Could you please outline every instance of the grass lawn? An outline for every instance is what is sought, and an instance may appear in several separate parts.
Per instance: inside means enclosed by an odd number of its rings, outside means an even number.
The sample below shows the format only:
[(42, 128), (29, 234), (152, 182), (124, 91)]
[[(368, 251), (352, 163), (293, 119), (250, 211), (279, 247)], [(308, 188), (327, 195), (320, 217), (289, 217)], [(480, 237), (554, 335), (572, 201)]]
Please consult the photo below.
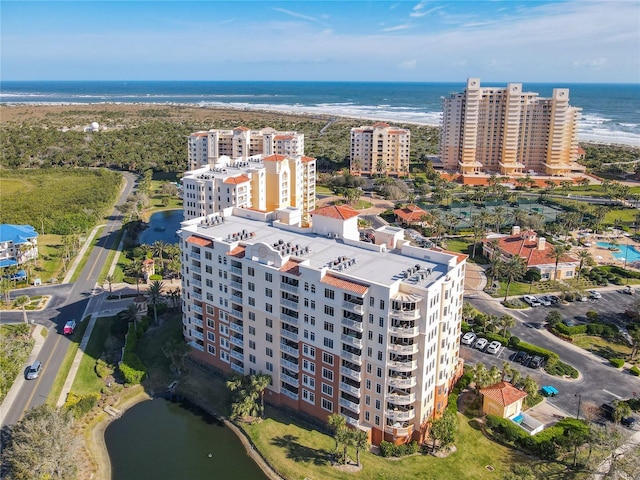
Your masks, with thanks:
[(328, 187), (321, 185), (316, 185), (316, 194), (330, 195), (334, 195), (333, 191)]
[(603, 224), (608, 225), (612, 225), (616, 223), (616, 221), (631, 225), (635, 222), (635, 218), (638, 213), (638, 209), (628, 208), (620, 208), (618, 209), (614, 209), (607, 212), (604, 219)]
[(91, 254), (93, 248), (98, 245), (103, 227), (98, 228), (94, 237), (84, 254), (75, 270), (73, 275), (70, 282), (75, 282), (82, 272)]
[[(446, 249), (453, 252), (461, 253), (470, 255), (470, 248), (472, 244), (472, 239), (464, 237), (462, 238), (454, 238), (446, 239)], [(479, 246), (476, 253), (481, 249)]]
[(579, 336), (574, 338), (573, 343), (574, 344), (582, 348), (607, 359), (612, 358), (623, 358), (628, 357), (631, 353), (631, 348), (626, 345), (623, 345), (611, 342), (603, 338), (595, 336)]
[(75, 393), (82, 395), (93, 393), (100, 393), (104, 385), (104, 381), (98, 377), (95, 371), (95, 366), (97, 359), (103, 354), (105, 342), (110, 334), (110, 327), (115, 317), (99, 317), (96, 321), (93, 330), (82, 359), (75, 379), (71, 389)]
[[(355, 477), (359, 479), (410, 480), (419, 479), (473, 479), (490, 478), (501, 479), (515, 464), (528, 464), (536, 470), (536, 464), (518, 452), (490, 441), (479, 431), (470, 426), (471, 421), (462, 415), (458, 415), (459, 426), (456, 438), (457, 451), (446, 458), (438, 458), (428, 455), (419, 455), (407, 457), (401, 460), (386, 459), (368, 452), (361, 452), (362, 471), (355, 474), (341, 472), (331, 466), (331, 457), (335, 444), (333, 438), (297, 421), (293, 421), (283, 413), (267, 408), (268, 417), (265, 421), (252, 425), (242, 425), (261, 452), (276, 469), (287, 479), (347, 479)], [(350, 447), (349, 456), (355, 461), (355, 451)], [(490, 464), (495, 470), (490, 472), (485, 468)]]
[[(170, 361), (159, 346), (161, 347), (171, 340), (183, 341), (181, 315), (178, 313), (166, 313), (164, 316), (164, 322), (160, 328), (154, 328), (152, 323), (151, 327), (140, 341), (136, 344), (136, 351), (145, 366), (154, 366), (148, 369), (149, 380), (155, 385), (167, 385), (176, 378), (170, 371)], [(149, 315), (153, 318), (152, 308)]]
[(55, 406), (60, 395), (79, 346), (87, 327), (90, 316), (87, 316), (84, 320), (78, 324), (72, 336), (71, 335), (72, 344), (68, 349), (66, 354), (56, 375), (56, 377), (47, 397), (46, 403), (50, 405)]

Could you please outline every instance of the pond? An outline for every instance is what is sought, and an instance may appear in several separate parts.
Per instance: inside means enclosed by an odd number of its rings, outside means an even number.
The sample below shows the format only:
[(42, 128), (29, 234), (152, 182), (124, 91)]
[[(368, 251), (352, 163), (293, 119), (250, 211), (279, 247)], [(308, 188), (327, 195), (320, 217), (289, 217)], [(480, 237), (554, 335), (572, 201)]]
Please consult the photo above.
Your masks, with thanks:
[(166, 210), (154, 213), (150, 216), (148, 228), (141, 233), (139, 239), (139, 244), (152, 244), (156, 241), (163, 241), (169, 244), (178, 243), (178, 238), (175, 232), (180, 228), (180, 224), (183, 219), (183, 210), (178, 209), (176, 210)]
[(164, 480), (186, 479), (193, 480), (236, 480), (266, 480), (267, 478), (257, 465), (247, 454), (242, 444), (233, 432), (215, 419), (189, 406), (159, 398), (140, 403), (126, 411), (123, 416), (110, 424), (105, 432), (105, 441), (111, 462), (113, 480), (145, 479)]

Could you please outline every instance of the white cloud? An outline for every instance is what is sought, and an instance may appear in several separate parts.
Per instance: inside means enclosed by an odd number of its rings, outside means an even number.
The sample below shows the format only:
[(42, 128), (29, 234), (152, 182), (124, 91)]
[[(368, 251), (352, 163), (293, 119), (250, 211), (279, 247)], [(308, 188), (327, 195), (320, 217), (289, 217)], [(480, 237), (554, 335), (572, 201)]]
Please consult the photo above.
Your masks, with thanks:
[(574, 60), (572, 63), (573, 66), (579, 68), (587, 67), (592, 68), (598, 68), (604, 66), (607, 62), (606, 58), (600, 57), (602, 58), (597, 58), (581, 60)]
[(410, 60), (407, 60), (400, 63), (400, 68), (408, 70), (412, 70), (416, 68), (418, 62), (414, 59)]
[(427, 16), (433, 13), (441, 10), (445, 8), (445, 6), (437, 6), (427, 10), (416, 10), (416, 7), (414, 7), (414, 11), (410, 12), (410, 17), (415, 17), (417, 18)]
[(396, 31), (405, 30), (412, 28), (413, 28), (413, 26), (409, 24), (402, 24), (392, 27), (390, 27), (382, 29), (383, 32), (392, 32)]
[(303, 14), (289, 10), (277, 7), (272, 7), (272, 10), (277, 11), (286, 15), (293, 17), (311, 21), (316, 22), (320, 22), (320, 20), (314, 17)]

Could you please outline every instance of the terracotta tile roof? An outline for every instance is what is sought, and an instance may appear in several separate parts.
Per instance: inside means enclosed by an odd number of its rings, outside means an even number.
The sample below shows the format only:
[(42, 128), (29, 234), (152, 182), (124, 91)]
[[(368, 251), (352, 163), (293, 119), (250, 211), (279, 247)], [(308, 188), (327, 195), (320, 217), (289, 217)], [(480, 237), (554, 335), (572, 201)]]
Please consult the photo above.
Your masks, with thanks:
[(143, 264), (144, 265), (150, 265), (155, 263), (153, 259), (146, 259), (142, 262)]
[[(551, 244), (545, 242), (545, 246), (544, 250), (538, 250), (538, 240), (535, 235), (535, 232), (526, 231), (519, 234), (498, 238), (498, 248), (503, 254), (518, 255), (527, 260), (527, 267), (542, 265), (555, 264), (555, 259), (549, 255), (553, 248)], [(561, 257), (558, 263), (578, 263), (579, 260), (568, 254)], [(484, 238), (483, 243), (487, 244), (489, 240)]]
[(243, 126), (237, 126), (239, 127), (235, 127), (234, 130), (248, 131), (251, 129)]
[(330, 218), (347, 220), (354, 217), (359, 215), (358, 211), (351, 207), (346, 205), (339, 205), (337, 206), (328, 206), (319, 208), (310, 212), (313, 215), (318, 215)]
[(326, 274), (321, 280), (321, 283), (327, 284), (342, 289), (351, 291), (360, 295), (364, 295), (370, 286), (368, 285), (356, 282), (351, 280), (347, 280), (334, 276), (330, 274)]
[(389, 124), (388, 124), (384, 122), (378, 122), (374, 124), (373, 127), (389, 127)]
[(192, 133), (191, 136), (200, 137), (206, 137), (209, 135), (205, 132), (194, 132), (196, 133)]
[(305, 163), (306, 163), (317, 160), (316, 159), (316, 158), (306, 156), (302, 156), (301, 159), (302, 162)]
[(465, 260), (470, 256), (468, 255), (446, 250), (439, 247), (434, 247), (431, 249), (435, 250), (452, 255), (457, 257), (457, 262), (458, 264)]
[(280, 269), (281, 272), (291, 274), (291, 275), (300, 276), (299, 264), (300, 262), (292, 260), (287, 260), (289, 261), (285, 262)]
[(275, 154), (264, 158), (263, 157), (263, 161), (284, 161), (286, 158), (286, 156), (284, 155)]
[(247, 175), (241, 175), (236, 177), (232, 177), (225, 179), (223, 183), (228, 184), (239, 184), (251, 181)]
[(295, 137), (292, 135), (276, 135), (275, 137), (274, 135), (274, 140), (291, 140)]
[(480, 393), (486, 397), (489, 398), (502, 406), (508, 406), (527, 396), (527, 393), (516, 388), (509, 383), (505, 382), (499, 382), (499, 383), (480, 389)]
[(237, 247), (230, 251), (225, 254), (228, 256), (233, 256), (237, 258), (244, 258), (245, 254), (245, 247), (243, 246), (237, 246)]
[(189, 243), (191, 243), (204, 247), (210, 247), (214, 244), (211, 240), (200, 237), (193, 235), (189, 237), (185, 240)]
[(401, 219), (406, 223), (420, 222), (423, 215), (427, 215), (426, 211), (417, 206), (412, 204), (399, 209), (394, 209), (394, 214)]

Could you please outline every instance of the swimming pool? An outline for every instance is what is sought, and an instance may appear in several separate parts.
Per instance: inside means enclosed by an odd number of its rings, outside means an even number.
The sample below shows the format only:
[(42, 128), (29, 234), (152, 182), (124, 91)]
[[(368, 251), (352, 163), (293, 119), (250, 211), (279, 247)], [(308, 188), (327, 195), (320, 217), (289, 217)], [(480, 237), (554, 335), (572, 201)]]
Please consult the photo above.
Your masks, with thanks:
[(597, 242), (597, 246), (609, 249), (612, 248), (616, 248), (619, 250), (611, 252), (616, 259), (629, 262), (633, 262), (640, 261), (640, 251), (633, 246), (623, 245), (616, 245), (606, 242)]

